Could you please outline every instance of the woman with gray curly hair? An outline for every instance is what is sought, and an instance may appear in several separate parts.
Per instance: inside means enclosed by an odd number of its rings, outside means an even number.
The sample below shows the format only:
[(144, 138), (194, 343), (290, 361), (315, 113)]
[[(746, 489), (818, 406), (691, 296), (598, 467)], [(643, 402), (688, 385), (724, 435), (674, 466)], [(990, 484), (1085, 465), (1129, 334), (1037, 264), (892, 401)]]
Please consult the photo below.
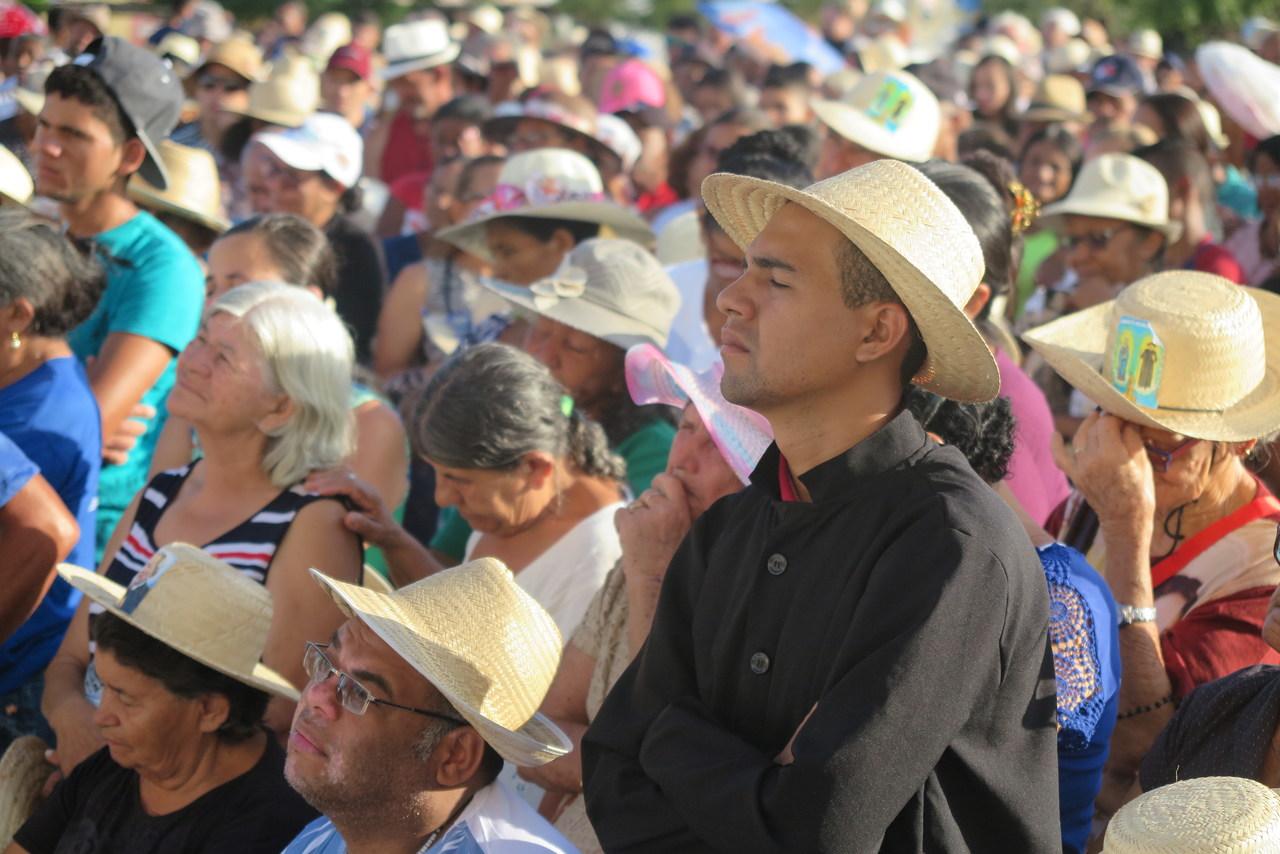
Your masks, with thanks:
[[(305, 290), (278, 283), (260, 282), (236, 287), (208, 307), (197, 336), (179, 357), (176, 384), (167, 404), (171, 412), (194, 426), (203, 456), (189, 465), (157, 474), (135, 498), (109, 542), (99, 572), (125, 587), (164, 544), (190, 541), (267, 588), (277, 605), (262, 661), (297, 686), (306, 684), (300, 653), (305, 640), (328, 636), (343, 621), (340, 613), (307, 577), (310, 566), (352, 581), (361, 577), (361, 547), (356, 537), (342, 526), (343, 507), (301, 489), (301, 481), (313, 470), (333, 467), (350, 454), (353, 440), (349, 399), (353, 349), (350, 337), (335, 314)], [(102, 744), (92, 715), (102, 690), (93, 667), (89, 633), (90, 605), (82, 604), (46, 673), (43, 709), (57, 736), (57, 760), (64, 774)], [(265, 723), (276, 733), (288, 732), (294, 704), (277, 697), (268, 709)]]

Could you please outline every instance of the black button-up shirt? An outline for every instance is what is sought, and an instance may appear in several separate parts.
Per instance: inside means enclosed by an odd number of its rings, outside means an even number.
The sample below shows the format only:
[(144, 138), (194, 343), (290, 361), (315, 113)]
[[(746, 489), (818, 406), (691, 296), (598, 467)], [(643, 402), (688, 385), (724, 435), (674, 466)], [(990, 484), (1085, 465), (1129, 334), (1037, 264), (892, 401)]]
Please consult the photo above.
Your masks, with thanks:
[[(745, 491), (720, 501), (698, 520), (669, 567), (649, 640), (610, 694), (583, 740), (586, 805), (604, 850), (782, 852), (976, 852), (1006, 854), (1061, 851), (1057, 806), (1054, 677), (1047, 636), (1048, 602), (1042, 567), (1016, 519), (954, 449), (936, 446), (905, 412), (856, 447), (800, 476), (813, 502), (780, 501), (777, 447), (769, 449)], [(812, 710), (793, 744), (794, 763), (784, 766), (774, 761)]]

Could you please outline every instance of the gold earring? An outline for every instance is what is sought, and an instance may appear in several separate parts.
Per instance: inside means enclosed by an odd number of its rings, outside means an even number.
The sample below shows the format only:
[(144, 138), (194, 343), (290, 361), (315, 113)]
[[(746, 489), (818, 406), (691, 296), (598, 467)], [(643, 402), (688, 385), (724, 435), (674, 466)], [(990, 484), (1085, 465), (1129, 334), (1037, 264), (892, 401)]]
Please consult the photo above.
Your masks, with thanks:
[(19, 334), (16, 330), (11, 332), (10, 343), (10, 348), (14, 350), (20, 349), (22, 342)]

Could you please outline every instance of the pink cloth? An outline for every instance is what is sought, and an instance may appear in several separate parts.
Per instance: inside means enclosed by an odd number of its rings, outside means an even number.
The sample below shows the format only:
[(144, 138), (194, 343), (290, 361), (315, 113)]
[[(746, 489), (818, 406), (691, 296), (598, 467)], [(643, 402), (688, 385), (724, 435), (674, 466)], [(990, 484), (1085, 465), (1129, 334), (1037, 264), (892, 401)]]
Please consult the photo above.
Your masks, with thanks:
[(1224, 244), (1224, 248), (1231, 252), (1239, 263), (1243, 272), (1243, 284), (1255, 286), (1261, 285), (1280, 268), (1280, 258), (1264, 258), (1261, 253), (1259, 242), (1260, 222), (1254, 221), (1240, 226)]
[(1044, 394), (1031, 378), (1017, 366), (1009, 356), (997, 347), (995, 356), (1001, 377), (1001, 395), (1008, 398), (1017, 423), (1014, 436), (1015, 446), (1010, 462), (1007, 484), (1030, 517), (1042, 526), (1054, 508), (1068, 497), (1070, 490), (1067, 479), (1052, 457), (1052, 439), (1055, 431), (1052, 415)]

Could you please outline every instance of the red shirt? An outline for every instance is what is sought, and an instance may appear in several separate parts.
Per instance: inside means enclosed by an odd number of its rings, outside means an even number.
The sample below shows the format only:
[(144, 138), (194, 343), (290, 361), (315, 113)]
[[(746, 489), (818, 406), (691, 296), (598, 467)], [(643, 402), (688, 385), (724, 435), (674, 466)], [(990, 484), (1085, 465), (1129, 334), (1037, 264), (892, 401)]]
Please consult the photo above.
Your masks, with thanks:
[(429, 177), (434, 165), (429, 132), (429, 122), (416, 120), (406, 110), (399, 110), (394, 115), (380, 164), (381, 180), (389, 186), (402, 176), (417, 172), (424, 172)]

